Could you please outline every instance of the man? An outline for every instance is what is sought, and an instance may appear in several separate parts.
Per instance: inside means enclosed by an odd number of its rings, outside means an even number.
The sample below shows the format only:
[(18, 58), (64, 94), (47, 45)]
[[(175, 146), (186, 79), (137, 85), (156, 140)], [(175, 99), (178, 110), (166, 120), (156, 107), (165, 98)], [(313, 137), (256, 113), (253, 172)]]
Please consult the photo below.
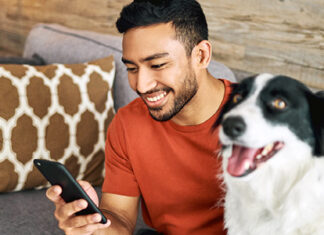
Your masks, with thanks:
[[(145, 222), (160, 233), (167, 234), (188, 234), (192, 235), (225, 234), (223, 230), (223, 208), (217, 206), (222, 197), (221, 183), (216, 176), (220, 171), (220, 160), (215, 157), (215, 151), (219, 148), (218, 137), (210, 131), (230, 91), (230, 83), (225, 80), (219, 80), (212, 77), (207, 70), (211, 57), (211, 44), (207, 41), (208, 37), (207, 23), (200, 5), (194, 0), (136, 0), (123, 9), (116, 25), (118, 29), (123, 35), (123, 61), (127, 67), (130, 86), (138, 93), (140, 97), (118, 111), (108, 130), (106, 146), (106, 173), (100, 207), (109, 220), (105, 225), (98, 223), (101, 219), (99, 215), (74, 216), (74, 214), (87, 206), (85, 200), (78, 200), (71, 203), (64, 203), (60, 197), (61, 189), (58, 185), (47, 190), (47, 197), (56, 204), (55, 215), (61, 228), (68, 234), (132, 234), (135, 226), (140, 198), (142, 199), (142, 209)], [(86, 182), (80, 182), (92, 199), (99, 201), (93, 188)]]

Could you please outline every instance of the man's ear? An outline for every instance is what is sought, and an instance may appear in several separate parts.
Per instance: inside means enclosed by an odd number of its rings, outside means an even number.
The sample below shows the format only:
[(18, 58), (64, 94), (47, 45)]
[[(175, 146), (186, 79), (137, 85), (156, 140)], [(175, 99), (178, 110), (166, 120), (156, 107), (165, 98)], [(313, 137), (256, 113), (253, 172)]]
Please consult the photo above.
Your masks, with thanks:
[(198, 67), (203, 68), (207, 68), (211, 60), (212, 54), (212, 47), (210, 42), (206, 40), (202, 40), (204, 41), (199, 42), (194, 48), (192, 52), (192, 56), (193, 60)]

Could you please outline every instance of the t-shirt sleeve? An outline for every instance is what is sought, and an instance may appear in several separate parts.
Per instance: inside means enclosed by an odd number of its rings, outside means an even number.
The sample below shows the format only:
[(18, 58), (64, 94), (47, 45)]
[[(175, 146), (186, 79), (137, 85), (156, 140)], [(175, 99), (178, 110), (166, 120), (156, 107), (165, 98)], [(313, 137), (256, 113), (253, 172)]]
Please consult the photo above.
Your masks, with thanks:
[(128, 196), (139, 196), (140, 192), (127, 152), (127, 146), (126, 133), (118, 112), (110, 124), (107, 133), (106, 145), (105, 150), (105, 177), (102, 189), (103, 192), (118, 194)]

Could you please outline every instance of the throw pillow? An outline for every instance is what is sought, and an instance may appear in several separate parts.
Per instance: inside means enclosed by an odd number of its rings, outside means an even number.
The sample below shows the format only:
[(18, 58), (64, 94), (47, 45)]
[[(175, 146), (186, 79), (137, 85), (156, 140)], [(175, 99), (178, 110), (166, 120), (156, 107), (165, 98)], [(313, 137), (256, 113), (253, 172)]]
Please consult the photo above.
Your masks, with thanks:
[(106, 130), (114, 115), (112, 92), (112, 88), (115, 75), (115, 65), (114, 60), (112, 56), (81, 64), (54, 64), (43, 66), (19, 65), (0, 65), (0, 192), (17, 191), (36, 187), (40, 188), (48, 185), (45, 179), (33, 165), (33, 159), (38, 158), (58, 161), (66, 165), (74, 177), (86, 180), (96, 186), (102, 184), (104, 172), (104, 151)]

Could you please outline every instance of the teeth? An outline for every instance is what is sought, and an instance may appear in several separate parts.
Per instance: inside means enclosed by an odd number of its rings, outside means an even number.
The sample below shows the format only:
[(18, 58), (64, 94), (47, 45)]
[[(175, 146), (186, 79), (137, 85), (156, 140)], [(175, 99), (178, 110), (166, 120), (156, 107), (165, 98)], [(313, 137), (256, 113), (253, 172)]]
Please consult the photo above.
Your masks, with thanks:
[(245, 162), (244, 168), (245, 170), (249, 170), (250, 168), (250, 163), (249, 162)]
[(157, 96), (153, 97), (147, 97), (147, 100), (151, 102), (155, 102), (161, 99), (166, 96), (166, 92), (163, 92), (163, 93)]
[(262, 158), (262, 154), (258, 154), (256, 157), (257, 160), (260, 160)]
[(273, 148), (274, 144), (272, 143), (268, 145), (263, 149), (262, 154), (263, 155), (267, 155)]

